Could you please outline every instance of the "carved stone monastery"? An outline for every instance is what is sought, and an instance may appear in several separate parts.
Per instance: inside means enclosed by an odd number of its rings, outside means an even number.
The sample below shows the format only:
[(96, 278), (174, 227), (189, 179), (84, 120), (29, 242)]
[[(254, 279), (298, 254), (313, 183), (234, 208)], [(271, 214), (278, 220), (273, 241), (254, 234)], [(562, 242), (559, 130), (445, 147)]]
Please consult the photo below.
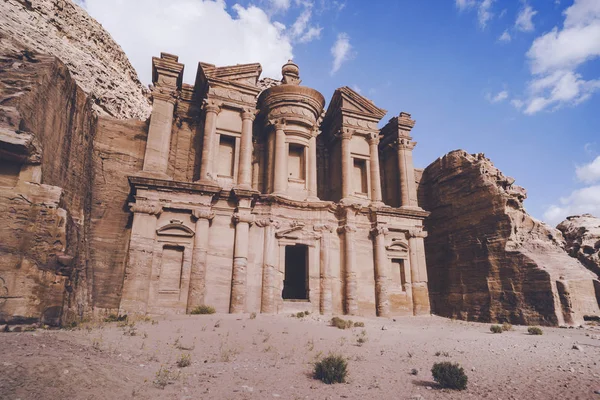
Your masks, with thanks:
[[(183, 67), (176, 56), (164, 53), (153, 59), (152, 110), (142, 171), (129, 176), (133, 200), (130, 204), (133, 219), (120, 309), (121, 313), (185, 313), (202, 304), (212, 305), (220, 312), (250, 312), (279, 313), (306, 309), (323, 313), (339, 313), (386, 316), (430, 313), (425, 258), (423, 220), (429, 214), (418, 206), (412, 151), (415, 145), (410, 135), (415, 122), (408, 113), (401, 113), (380, 130), (377, 125), (387, 112), (346, 86), (335, 91), (326, 112), (324, 98), (318, 91), (300, 85), (299, 67), (290, 61), (282, 67), (282, 82), (259, 80), (261, 65), (253, 64), (220, 67), (200, 62), (194, 86), (182, 84)], [(204, 120), (197, 144), (178, 122), (189, 118)]]

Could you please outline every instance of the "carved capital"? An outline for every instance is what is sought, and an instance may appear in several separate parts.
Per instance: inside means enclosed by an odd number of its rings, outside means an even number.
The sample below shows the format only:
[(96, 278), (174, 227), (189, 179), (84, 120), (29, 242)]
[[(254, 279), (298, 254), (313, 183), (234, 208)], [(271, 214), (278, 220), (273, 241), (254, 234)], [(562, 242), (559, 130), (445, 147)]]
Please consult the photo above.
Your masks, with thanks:
[(326, 224), (317, 224), (313, 226), (313, 230), (317, 232), (333, 232), (334, 227), (332, 225)]
[(213, 100), (204, 100), (204, 102), (203, 106), (206, 112), (208, 113), (212, 113), (219, 114), (220, 110), (221, 110), (220, 103)]
[(277, 131), (286, 129), (285, 128), (285, 120), (281, 119), (273, 119), (269, 120), (269, 124)]
[(371, 237), (374, 238), (375, 238), (380, 235), (384, 235), (388, 233), (389, 229), (387, 227), (379, 225), (379, 226), (374, 227), (370, 232)]
[(241, 114), (242, 120), (254, 120), (256, 116), (256, 110), (255, 110), (247, 108), (243, 110)]
[(337, 230), (338, 233), (343, 234), (347, 233), (356, 232), (357, 230), (357, 228), (355, 226), (351, 225), (343, 225), (345, 226), (338, 227)]
[(162, 212), (162, 206), (160, 203), (147, 201), (141, 200), (143, 201), (138, 201), (134, 203), (129, 203), (130, 208), (131, 212), (136, 213), (142, 213), (152, 215), (160, 215)]
[(233, 215), (233, 219), (234, 223), (246, 223), (250, 224), (250, 225), (254, 223), (254, 216), (253, 214), (241, 213), (238, 212)]
[(354, 131), (350, 129), (344, 128), (345, 129), (341, 129), (338, 135), (343, 140), (349, 140), (353, 137)]
[(257, 226), (261, 227), (265, 227), (272, 226), (277, 229), (281, 226), (281, 222), (272, 218), (264, 218), (266, 219), (257, 220), (256, 222)]
[(396, 143), (398, 150), (413, 150), (416, 144), (416, 143), (407, 138), (399, 138)]
[(192, 216), (198, 220), (199, 219), (205, 219), (209, 220), (209, 221), (213, 219), (215, 215), (211, 210), (192, 210)]
[(380, 137), (378, 132), (369, 132), (367, 136), (367, 140), (370, 146), (371, 145), (378, 145), (380, 141)]
[(428, 234), (427, 232), (420, 229), (411, 229), (406, 232), (406, 236), (408, 239), (413, 238), (425, 238), (429, 235)]
[(152, 95), (153, 101), (163, 101), (168, 102), (173, 104), (176, 102), (177, 98), (177, 91), (173, 90), (169, 90), (168, 88), (157, 87), (155, 86), (152, 91)]

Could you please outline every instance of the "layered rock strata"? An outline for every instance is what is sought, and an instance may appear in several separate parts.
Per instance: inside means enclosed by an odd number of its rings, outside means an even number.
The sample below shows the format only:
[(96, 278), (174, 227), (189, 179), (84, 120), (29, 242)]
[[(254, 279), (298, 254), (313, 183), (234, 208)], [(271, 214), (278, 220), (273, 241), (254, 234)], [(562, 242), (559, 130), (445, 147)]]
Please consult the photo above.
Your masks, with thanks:
[(591, 271), (600, 276), (600, 219), (590, 214), (585, 214), (577, 216), (570, 216), (556, 227), (564, 234), (567, 245), (567, 251), (572, 257), (576, 258)]
[(519, 324), (559, 325), (580, 323), (586, 315), (600, 315), (597, 277), (565, 252), (565, 242), (560, 232), (530, 217), (522, 206), (527, 192), (521, 187), (514, 185), (514, 179), (503, 175), (483, 154), (471, 155), (459, 149), (436, 160), (424, 170), (419, 187), (420, 204), (431, 213), (425, 225), (429, 235), (425, 242), (432, 310), (435, 314), (455, 318), (485, 322), (509, 322)]
[(108, 115), (123, 119), (131, 118), (146, 119), (150, 112), (150, 106), (146, 95), (147, 91), (140, 82), (135, 71), (121, 48), (103, 28), (81, 8), (69, 0), (5, 0), (0, 3), (0, 33), (6, 37), (16, 38), (29, 48), (41, 54), (53, 55), (65, 63), (75, 81), (92, 100), (94, 110), (101, 115)]

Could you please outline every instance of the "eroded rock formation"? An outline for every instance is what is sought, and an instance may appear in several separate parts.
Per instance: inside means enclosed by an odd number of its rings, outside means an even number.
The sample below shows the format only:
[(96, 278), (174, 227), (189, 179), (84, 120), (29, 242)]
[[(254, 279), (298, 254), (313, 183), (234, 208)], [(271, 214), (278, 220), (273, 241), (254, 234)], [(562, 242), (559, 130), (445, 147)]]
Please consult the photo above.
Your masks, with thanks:
[(53, 55), (66, 64), (76, 83), (92, 98), (94, 110), (101, 114), (121, 118), (147, 119), (150, 112), (150, 106), (146, 95), (147, 91), (142, 85), (128, 59), (119, 46), (102, 26), (77, 5), (68, 0), (5, 0), (0, 3), (0, 34), (20, 41), (30, 49), (42, 54)]
[(426, 239), (426, 252), (432, 309), (435, 314), (462, 319), (480, 321), (505, 321), (521, 324), (577, 324), (587, 315), (599, 315), (597, 278), (580, 263), (565, 252), (565, 243), (560, 232), (530, 217), (522, 206), (527, 192), (521, 187), (514, 185), (514, 179), (503, 175), (483, 154), (471, 155), (459, 149), (439, 158), (424, 170), (419, 187), (420, 204), (431, 213), (425, 225), (429, 235)]
[(600, 277), (600, 219), (590, 214), (584, 214), (579, 216), (570, 216), (564, 221), (560, 223), (557, 227), (563, 234), (566, 240), (568, 253), (573, 257), (578, 259), (584, 265)]

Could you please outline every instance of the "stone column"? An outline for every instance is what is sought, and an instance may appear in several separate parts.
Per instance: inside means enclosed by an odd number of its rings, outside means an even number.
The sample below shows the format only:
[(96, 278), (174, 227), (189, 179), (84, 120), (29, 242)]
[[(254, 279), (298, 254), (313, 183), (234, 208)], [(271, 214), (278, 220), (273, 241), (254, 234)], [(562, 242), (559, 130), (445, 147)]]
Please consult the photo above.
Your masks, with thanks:
[(351, 182), (352, 176), (352, 160), (350, 146), (350, 142), (352, 138), (352, 131), (346, 130), (341, 133), (341, 146), (342, 168), (342, 199), (350, 197), (352, 188)]
[(247, 287), (247, 272), (248, 252), (249, 228), (253, 221), (253, 216), (248, 212), (244, 211), (235, 213), (233, 218), (235, 225), (234, 260), (233, 265), (231, 293), (230, 313), (243, 313), (245, 309)]
[(376, 226), (371, 232), (374, 247), (375, 281), (375, 291), (377, 316), (384, 317), (388, 317), (390, 310), (388, 294), (388, 265), (389, 265), (385, 243), (385, 235), (388, 229), (382, 226)]
[(217, 116), (220, 111), (220, 107), (214, 102), (206, 102), (204, 106), (205, 112), (204, 135), (203, 139), (202, 156), (200, 170), (200, 180), (208, 180), (215, 179), (216, 175), (213, 169), (213, 159), (216, 158), (216, 154), (214, 154), (216, 133), (216, 128)]
[(187, 313), (189, 313), (198, 306), (204, 304), (206, 268), (206, 263), (208, 251), (210, 222), (214, 217), (214, 213), (207, 209), (203, 210), (192, 210), (193, 217), (196, 218), (194, 244), (192, 255), (192, 263), (190, 279), (190, 286), (187, 305)]
[(424, 239), (428, 233), (414, 228), (407, 233), (409, 247), (411, 276), (412, 295), (413, 301), (413, 315), (426, 315), (430, 314), (430, 306), (427, 282), (428, 280), (427, 275), (425, 254), (424, 247)]
[(120, 313), (125, 314), (142, 314), (146, 313), (149, 295), (149, 291), (156, 231), (157, 217), (162, 211), (161, 205), (155, 202), (143, 200), (138, 200), (130, 205), (131, 210), (134, 214), (127, 262), (120, 306)]
[(406, 137), (398, 139), (397, 147), (398, 151), (399, 177), (401, 204), (402, 207), (418, 207), (414, 168), (413, 164), (412, 153), (415, 143)]
[(345, 272), (344, 276), (345, 282), (345, 297), (344, 301), (346, 314), (351, 315), (356, 315), (358, 311), (358, 304), (357, 281), (354, 251), (354, 234), (356, 231), (356, 227), (347, 224), (337, 230), (344, 235)]
[(317, 147), (316, 138), (317, 132), (314, 132), (312, 136), (309, 141), (308, 152), (308, 195), (309, 199), (315, 200), (318, 199), (317, 194)]
[(255, 117), (254, 111), (247, 109), (242, 112), (242, 126), (240, 152), (238, 175), (238, 186), (249, 189), (252, 183), (252, 151), (253, 153), (252, 137), (253, 121)]
[(175, 91), (163, 90), (155, 88), (152, 94), (153, 101), (145, 153), (143, 168), (143, 172), (151, 174), (156, 174), (157, 177), (168, 178), (167, 173), (170, 149), (171, 135), (174, 109), (176, 100)]
[(275, 229), (279, 228), (280, 224), (278, 221), (269, 218), (263, 220), (257, 221), (257, 225), (264, 228), (263, 266), (261, 301), (261, 313), (275, 314), (277, 310), (275, 300), (277, 266), (276, 264), (278, 248), (275, 236)]
[(382, 205), (382, 194), (381, 183), (380, 168), (378, 146), (380, 139), (378, 133), (371, 133), (368, 138), (369, 147), (370, 153), (370, 169), (371, 191), (371, 202), (376, 205)]
[(281, 194), (287, 192), (288, 174), (288, 164), (287, 160), (288, 158), (286, 142), (286, 135), (284, 129), (284, 125), (277, 123), (275, 126), (275, 151), (274, 174), (274, 193)]
[(333, 308), (332, 301), (333, 303), (330, 263), (330, 240), (331, 242), (330, 234), (333, 230), (332, 225), (318, 224), (313, 229), (321, 234), (320, 239), (320, 313), (324, 315), (332, 314)]

